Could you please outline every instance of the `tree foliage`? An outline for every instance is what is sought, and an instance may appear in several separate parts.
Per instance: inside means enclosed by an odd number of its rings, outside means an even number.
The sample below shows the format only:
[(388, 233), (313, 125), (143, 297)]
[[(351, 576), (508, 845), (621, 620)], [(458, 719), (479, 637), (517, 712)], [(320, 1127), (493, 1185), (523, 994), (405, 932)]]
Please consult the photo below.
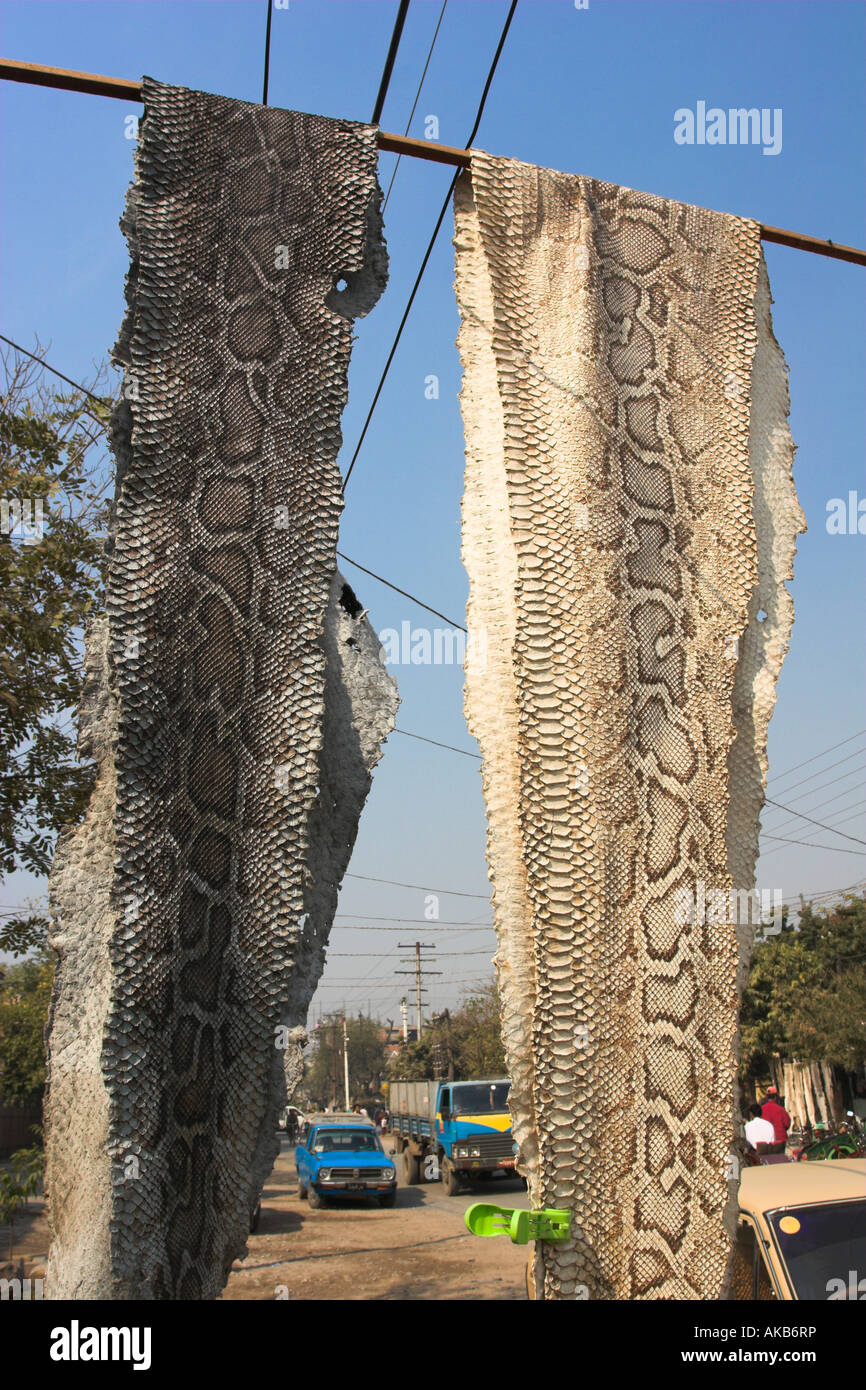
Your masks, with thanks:
[(7, 967), (0, 977), (0, 1103), (11, 1105), (29, 1105), (39, 1102), (45, 1079), (45, 1059), (44, 1034), (54, 970), (53, 954), (43, 951), (37, 955)]
[[(344, 1084), (343, 1021), (342, 1014), (333, 1013), (324, 1017), (314, 1031), (314, 1050), (306, 1071), (304, 1090), (317, 1101), (341, 1106), (345, 1103)], [(352, 1103), (373, 1097), (378, 1093), (385, 1071), (384, 1031), (380, 1022), (362, 1015), (346, 1021), (348, 1043), (350, 1099)]]
[(440, 1056), (444, 1061), (448, 1072), (453, 1072), (453, 1079), (460, 1080), (507, 1075), (507, 1070), (501, 1036), (499, 999), (495, 984), (479, 987), (457, 1010), (446, 1016), (439, 1016), (434, 1029), (422, 1035), (421, 1040), (404, 1044), (388, 1070), (394, 1079), (425, 1079), (434, 1077), (434, 1044), (438, 1043)]
[[(103, 606), (105, 569), (104, 539), (111, 471), (101, 452), (111, 399), (57, 391), (43, 385), (41, 365), (7, 355), (2, 359), (5, 376), (0, 396), (0, 496), (5, 524), (0, 530), (0, 876), (21, 868), (38, 875), (47, 874), (59, 827), (81, 818), (92, 783), (93, 767), (77, 760), (72, 717), (81, 689), (84, 627)], [(42, 937), (44, 923), (37, 914), (7, 922), (1, 947), (21, 954)]]
[(844, 903), (824, 911), (803, 910), (796, 930), (790, 927), (756, 945), (741, 1011), (742, 1073), (748, 1075), (758, 1074), (773, 1055), (800, 1061), (821, 1061), (855, 1071), (866, 1064), (866, 898), (849, 895)]

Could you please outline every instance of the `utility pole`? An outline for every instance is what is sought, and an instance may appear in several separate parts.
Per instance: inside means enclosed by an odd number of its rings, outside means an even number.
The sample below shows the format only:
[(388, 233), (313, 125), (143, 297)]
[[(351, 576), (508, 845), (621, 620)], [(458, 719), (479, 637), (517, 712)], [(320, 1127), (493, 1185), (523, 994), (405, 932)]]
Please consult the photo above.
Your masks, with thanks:
[[(442, 972), (432, 971), (425, 968), (426, 964), (421, 954), (422, 951), (435, 951), (435, 945), (423, 945), (418, 941), (414, 943), (398, 943), (398, 949), (414, 949), (414, 969), (394, 972), (400, 974), (414, 974), (416, 982), (416, 1003), (417, 1039), (420, 1040), (422, 1025), (422, 994), (427, 992), (422, 985), (424, 975), (441, 975)], [(411, 964), (411, 962), (403, 960), (401, 964)]]
[(346, 1020), (344, 1015), (343, 1023), (344, 1063), (345, 1103), (345, 1108), (348, 1113), (350, 1109), (349, 1070), (348, 1047), (348, 1037)]

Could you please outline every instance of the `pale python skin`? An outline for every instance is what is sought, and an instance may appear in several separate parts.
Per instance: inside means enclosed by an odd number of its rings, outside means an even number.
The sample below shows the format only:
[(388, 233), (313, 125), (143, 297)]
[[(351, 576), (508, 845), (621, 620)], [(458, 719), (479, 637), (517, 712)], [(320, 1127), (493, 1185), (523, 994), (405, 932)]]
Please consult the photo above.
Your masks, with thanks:
[[(324, 749), (326, 620), (363, 661), (373, 634), (351, 592), (334, 574), (341, 491), (337, 461), (354, 317), (371, 309), (386, 282), (374, 127), (249, 105), (145, 80), (136, 175), (123, 224), (130, 243), (129, 309), (114, 356), (124, 369), (124, 400), (112, 423), (118, 470), (107, 603), (116, 722), (111, 738), (117, 788), (114, 814), (110, 999), (101, 1051), (110, 1159), (110, 1252), (95, 1253), (95, 1285), (79, 1273), (89, 1263), (59, 1248), (54, 1296), (197, 1299), (216, 1297), (246, 1240), (250, 1211), (276, 1152), (275, 1123), (283, 1072), (278, 1029), (303, 1024), (361, 806), (347, 814)], [(56, 1106), (49, 1128), (49, 1162), (63, 1167), (65, 1122)], [(310, 827), (317, 817), (334, 842), (310, 847)], [(312, 945), (301, 914), (321, 898)], [(344, 824), (316, 804), (325, 785)], [(384, 688), (374, 671), (363, 690), (377, 699)], [(54, 1048), (58, 1089), (63, 1065), (59, 1037)], [(354, 758), (360, 735), (348, 729)], [(380, 734), (394, 722), (386, 709)]]
[[(455, 236), (467, 460), (462, 549), (470, 580), (468, 627), (488, 652), (486, 667), (467, 670), (466, 718), (481, 747), (500, 990), (515, 1132), (534, 1207), (563, 1208), (572, 1213), (572, 1240), (538, 1243), (531, 1273), (535, 1296), (554, 1299), (719, 1298), (727, 1285), (735, 1187), (729, 1161), (735, 1121), (738, 999), (752, 932), (729, 920), (684, 922), (679, 892), (715, 888), (752, 887), (765, 766), (766, 731), (793, 613), (785, 586), (802, 520), (793, 489), (784, 364), (778, 354), (765, 453), (750, 452), (757, 295), (765, 285), (757, 224), (594, 181), (478, 154), (457, 186)], [(755, 525), (767, 499), (776, 503), (777, 537)], [(760, 319), (769, 333), (769, 292)]]

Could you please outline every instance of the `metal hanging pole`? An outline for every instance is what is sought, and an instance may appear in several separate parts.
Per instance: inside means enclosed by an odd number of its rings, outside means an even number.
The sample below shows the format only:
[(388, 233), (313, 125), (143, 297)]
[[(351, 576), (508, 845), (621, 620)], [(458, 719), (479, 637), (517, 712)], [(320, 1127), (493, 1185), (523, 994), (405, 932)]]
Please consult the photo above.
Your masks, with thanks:
[[(143, 101), (141, 83), (70, 70), (0, 59), (0, 78), (28, 84), (136, 101)], [(759, 223), (761, 240), (855, 264), (866, 266), (866, 250)], [(470, 168), (472, 151), (380, 131), (376, 135), (380, 150), (463, 168)]]

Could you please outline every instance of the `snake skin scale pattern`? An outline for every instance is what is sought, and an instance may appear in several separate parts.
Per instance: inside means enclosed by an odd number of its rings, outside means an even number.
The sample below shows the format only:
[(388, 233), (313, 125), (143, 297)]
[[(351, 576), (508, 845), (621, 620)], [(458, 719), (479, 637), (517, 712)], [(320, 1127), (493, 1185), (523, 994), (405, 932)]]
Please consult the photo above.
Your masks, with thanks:
[(786, 582), (803, 520), (794, 490), (785, 363), (772, 335), (768, 287), (757, 224), (618, 187), (478, 153), (455, 191), (456, 268), (467, 458), (462, 550), (470, 581), (468, 624), (487, 666), (466, 669), (467, 721), (481, 748), (500, 993), (515, 1134), (533, 1205), (570, 1211), (573, 1235), (566, 1243), (538, 1242), (530, 1270), (536, 1297), (549, 1299), (716, 1299), (726, 1294), (737, 1189), (729, 1164), (735, 1121), (738, 1004), (755, 926), (731, 905), (730, 890), (752, 890), (767, 767), (766, 736), (794, 613)]
[(61, 837), (52, 878), (53, 943), (61, 953), (50, 1022), (47, 1160), (53, 1234), (47, 1287), (51, 1298), (211, 1299), (219, 1296), (233, 1261), (244, 1253), (251, 1212), (277, 1151), (276, 1116), (286, 1086), (282, 1047), (297, 1048), (372, 771), (397, 710), (396, 686), (379, 659), (378, 642), (354, 594), (335, 569), (342, 496), (337, 464), (354, 317), (372, 309), (386, 282), (374, 127), (256, 106), (145, 80), (137, 169), (122, 226), (129, 240), (128, 311), (114, 355), (124, 370), (124, 399), (111, 425), (117, 471), (106, 620), (90, 632), (79, 741), (98, 763), (98, 781), (84, 823)]

